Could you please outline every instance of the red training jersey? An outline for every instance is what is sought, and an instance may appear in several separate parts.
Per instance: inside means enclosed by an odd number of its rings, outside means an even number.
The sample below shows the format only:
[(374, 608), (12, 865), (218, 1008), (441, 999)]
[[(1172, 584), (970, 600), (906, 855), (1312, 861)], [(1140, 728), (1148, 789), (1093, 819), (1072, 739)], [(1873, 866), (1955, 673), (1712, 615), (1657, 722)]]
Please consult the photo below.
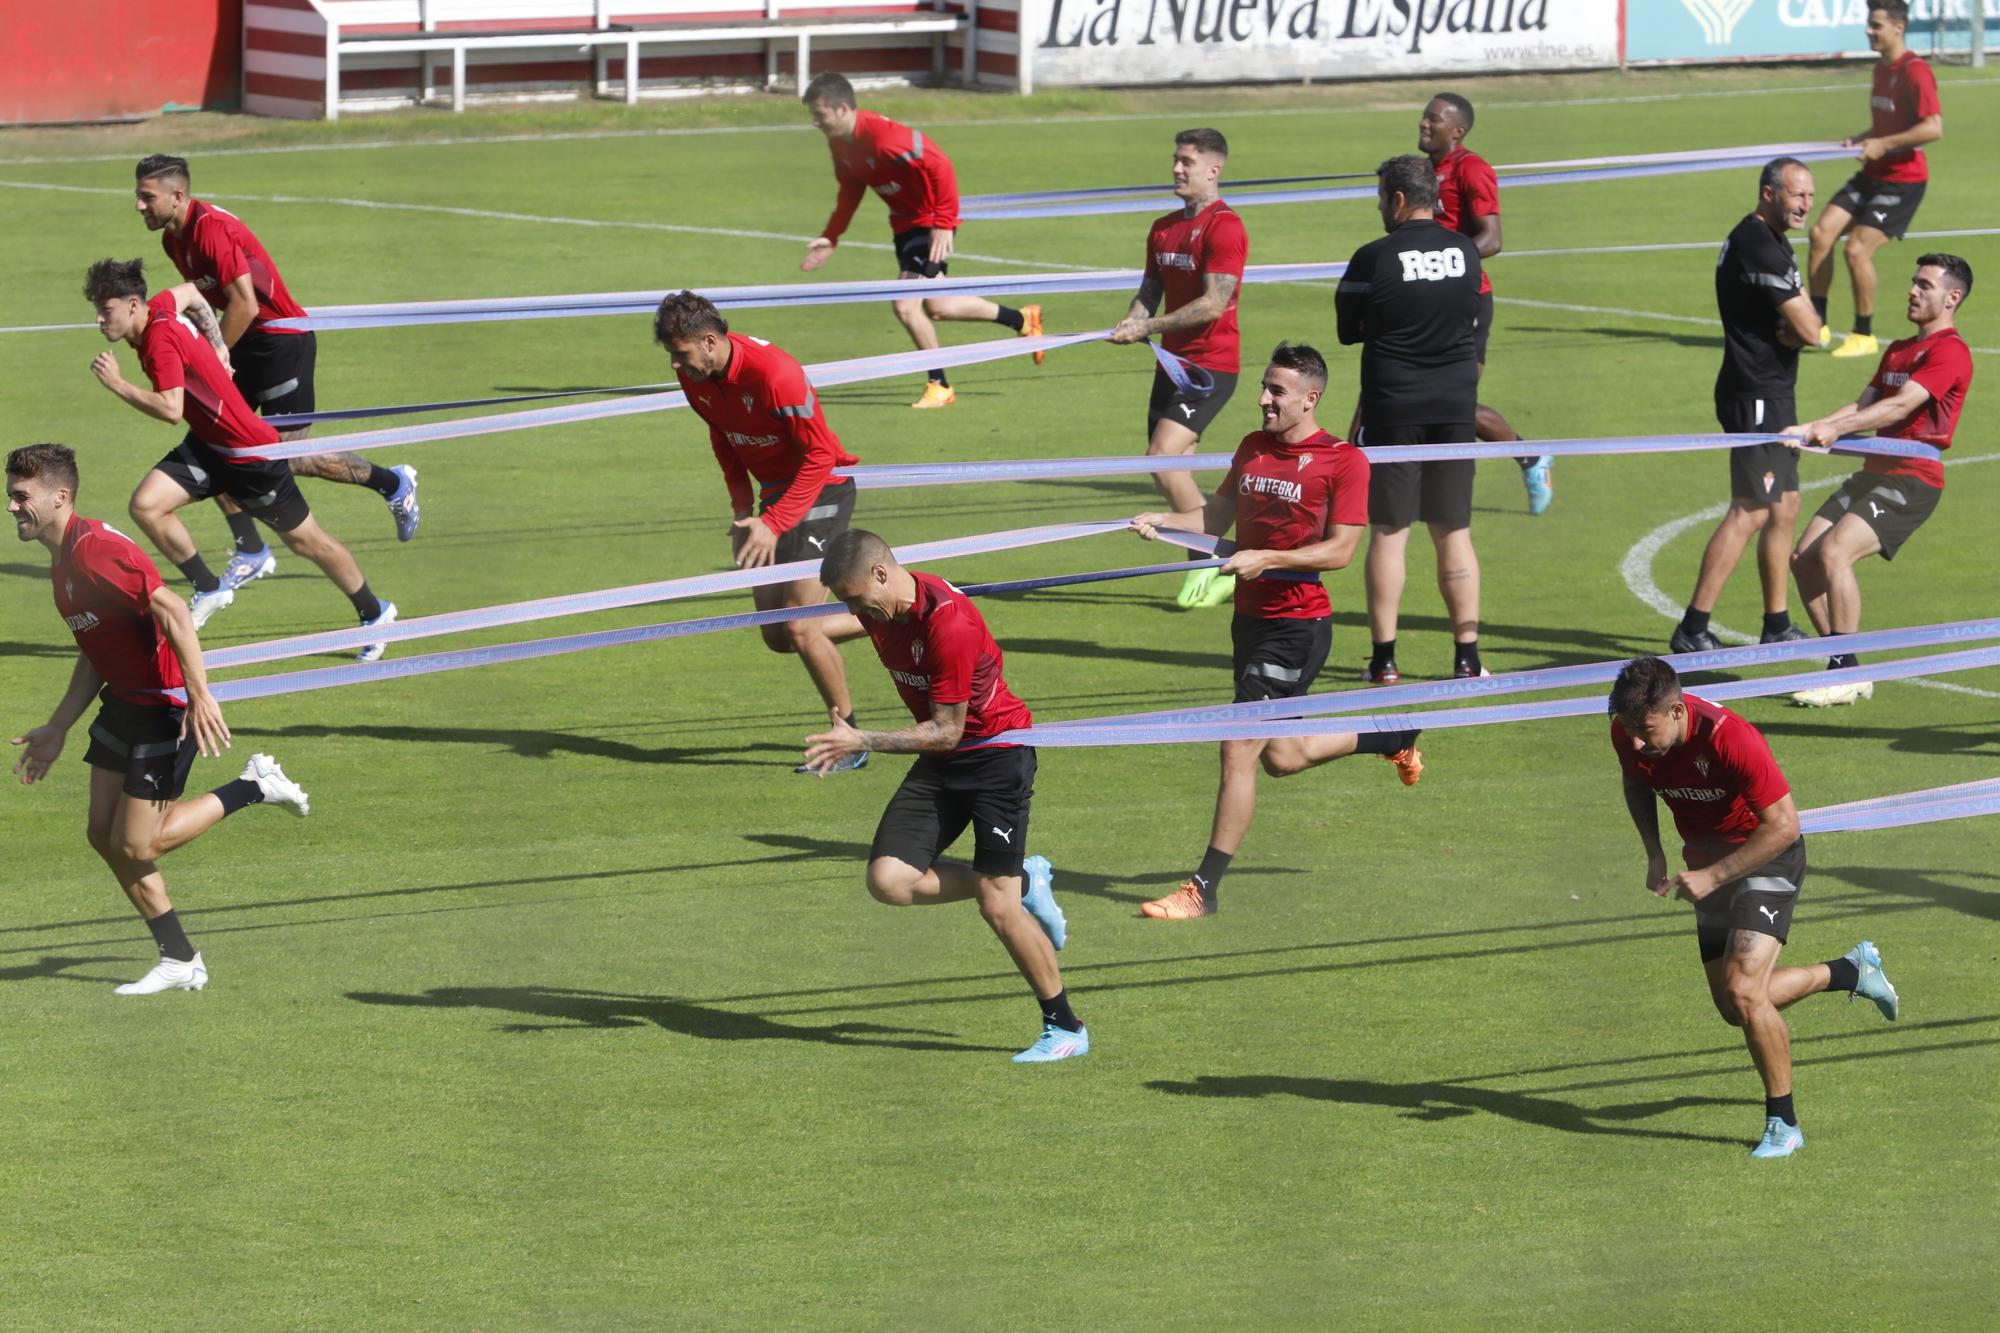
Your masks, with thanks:
[[(1489, 163), (1460, 145), (1434, 165), (1439, 191), (1434, 216), (1441, 226), (1470, 238), (1477, 236), (1477, 219), (1500, 214), (1497, 176)], [(1493, 291), (1490, 276), (1482, 264), (1480, 295)]]
[[(1885, 350), (1870, 385), (1880, 397), (1891, 396), (1913, 379), (1931, 395), (1921, 409), (1879, 433), (1885, 436), (1914, 440), (1948, 450), (1974, 372), (1970, 351), (1955, 328), (1938, 331), (1928, 337), (1896, 340)], [(1863, 472), (1883, 476), (1907, 476), (1941, 490), (1946, 483), (1941, 461), (1871, 456), (1864, 463)]]
[(1683, 843), (1683, 858), (1690, 868), (1699, 869), (1711, 865), (1748, 840), (1760, 823), (1757, 813), (1791, 793), (1764, 737), (1751, 723), (1727, 708), (1683, 693), (1688, 713), (1688, 737), (1661, 757), (1637, 753), (1620, 721), (1611, 721), (1611, 738), (1626, 777), (1650, 788), (1667, 803)]
[(228, 288), (247, 272), (251, 277), (257, 307), (250, 328), (276, 335), (300, 335), (305, 329), (267, 329), (268, 320), (303, 317), (307, 312), (293, 299), (269, 254), (243, 221), (223, 208), (192, 199), (179, 238), (164, 230), (161, 235), (163, 249), (185, 280), (193, 283), (218, 310), (228, 307)]
[(898, 234), (918, 228), (955, 230), (959, 224), (959, 193), (954, 169), (948, 155), (920, 132), (868, 110), (858, 110), (852, 137), (828, 139), (839, 189), (836, 205), (821, 234), (836, 244), (848, 226), (866, 190), (871, 189), (888, 205), (891, 231)]
[(954, 586), (938, 576), (912, 571), (917, 587), (915, 601), (904, 619), (884, 621), (861, 617), (879, 658), (889, 671), (900, 695), (918, 722), (931, 721), (934, 704), (967, 704), (962, 749), (1002, 732), (1031, 725), (1033, 716), (1025, 703), (1011, 691), (1002, 677), (1003, 655), (975, 604)]
[(162, 626), (151, 612), (150, 597), (163, 583), (153, 562), (130, 538), (103, 522), (72, 515), (51, 572), (56, 606), (85, 657), (116, 698), (144, 706), (185, 707), (183, 671)]
[(1148, 232), (1144, 276), (1159, 285), (1163, 294), (1161, 313), (1171, 313), (1203, 296), (1209, 274), (1229, 275), (1238, 279), (1238, 291), (1232, 293), (1224, 311), (1207, 325), (1168, 331), (1160, 336), (1163, 347), (1213, 372), (1236, 374), (1240, 368), (1240, 342), (1237, 307), (1248, 251), (1247, 233), (1240, 217), (1220, 198), (1190, 219), (1182, 209), (1156, 218)]
[[(1913, 52), (1908, 52), (1895, 62), (1878, 61), (1874, 68), (1871, 89), (1871, 137), (1883, 137), (1909, 130), (1922, 120), (1942, 112), (1934, 74), (1928, 64)], [(1920, 148), (1897, 149), (1862, 167), (1861, 175), (1884, 182), (1918, 182), (1928, 180), (1926, 157)]]
[[(1367, 525), (1370, 465), (1363, 451), (1323, 430), (1300, 444), (1287, 444), (1263, 431), (1251, 432), (1239, 445), (1222, 488), (1236, 497), (1236, 539), (1239, 549), (1293, 550), (1325, 540), (1335, 526)], [(1332, 614), (1328, 594), (1318, 581), (1264, 578), (1237, 580), (1234, 606), (1237, 614), (1262, 619), (1324, 618)]]
[(184, 421), (193, 435), (232, 462), (262, 462), (257, 449), (279, 444), (278, 431), (252, 411), (206, 339), (178, 314), (170, 292), (154, 295), (148, 303), (149, 321), (138, 342), (139, 359), (156, 392), (182, 387)]
[(708, 425), (712, 447), (723, 472), (734, 510), (752, 510), (751, 477), (761, 483), (762, 521), (777, 535), (796, 527), (831, 478), (833, 468), (857, 463), (859, 458), (845, 451), (825, 419), (822, 406), (799, 363), (782, 349), (757, 338), (731, 332), (728, 336), (733, 352), (723, 375), (712, 381), (680, 381), (692, 407)]

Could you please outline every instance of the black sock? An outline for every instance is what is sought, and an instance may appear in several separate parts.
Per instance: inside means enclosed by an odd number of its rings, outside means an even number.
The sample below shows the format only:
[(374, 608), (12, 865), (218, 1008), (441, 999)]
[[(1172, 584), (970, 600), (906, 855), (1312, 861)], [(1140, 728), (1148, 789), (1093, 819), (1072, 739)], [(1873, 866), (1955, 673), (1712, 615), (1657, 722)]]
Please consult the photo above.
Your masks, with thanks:
[(1393, 639), (1385, 642), (1372, 640), (1371, 667), (1380, 668), (1393, 663), (1395, 659), (1397, 641)]
[(370, 462), (370, 472), (363, 485), (379, 494), (386, 500), (393, 499), (401, 488), (402, 479), (397, 473)]
[(255, 780), (239, 778), (224, 784), (211, 792), (222, 804), (225, 817), (251, 804), (260, 803), (265, 799), (261, 788)]
[(1825, 965), (1829, 968), (1830, 974), (1829, 991), (1840, 991), (1853, 992), (1858, 984), (1859, 976), (1858, 964), (1844, 956), (1828, 961)]
[(1690, 606), (1685, 611), (1679, 629), (1692, 636), (1707, 633), (1710, 624), (1711, 612), (1699, 611)]
[(1763, 634), (1768, 635), (1780, 634), (1791, 628), (1792, 623), (1787, 610), (1774, 613), (1766, 612), (1763, 617)]
[(1857, 314), (1853, 318), (1853, 332), (1862, 335), (1872, 335), (1872, 315)]
[(945, 369), (931, 369), (928, 373), (929, 381), (943, 387), (949, 387), (949, 382)]
[(1814, 296), (1809, 299), (1818, 317), (1823, 324), (1826, 320), (1828, 311), (1828, 296)]
[(1788, 1126), (1796, 1128), (1798, 1124), (1793, 1104), (1793, 1098), (1791, 1092), (1777, 1097), (1766, 1096), (1766, 1116), (1777, 1116)]
[(1206, 849), (1201, 865), (1190, 877), (1201, 891), (1204, 899), (1213, 911), (1219, 901), (1219, 886), (1233, 858), (1233, 854), (1224, 852), (1211, 846)]
[(183, 962), (191, 961), (195, 955), (195, 951), (188, 939), (179, 921), (175, 909), (169, 908), (166, 912), (145, 922), (155, 939), (161, 957)]
[(224, 515), (237, 551), (244, 554), (254, 554), (265, 549), (266, 541), (255, 520), (247, 513), (239, 511)]
[(1860, 665), (1857, 654), (1848, 653), (1832, 655), (1828, 660), (1828, 670), (1836, 670)]
[(1391, 733), (1385, 732), (1363, 733), (1357, 736), (1356, 754), (1392, 755), (1413, 747), (1420, 734), (1418, 730)]
[(1008, 327), (1017, 333), (1022, 331), (1025, 323), (1023, 314), (1019, 310), (1000, 305), (992, 322)]
[(1070, 1008), (1065, 990), (1048, 999), (1037, 999), (1045, 1023), (1073, 1033), (1083, 1030), (1083, 1025)]
[(197, 552), (186, 561), (176, 563), (179, 570), (188, 579), (198, 592), (213, 592), (221, 586), (219, 580), (212, 572), (201, 555)]
[(349, 598), (357, 613), (363, 621), (373, 620), (382, 613), (382, 605), (377, 597), (372, 592), (365, 581), (356, 591), (348, 594)]
[(1476, 637), (1473, 641), (1454, 644), (1454, 670), (1464, 667), (1476, 676), (1482, 668)]

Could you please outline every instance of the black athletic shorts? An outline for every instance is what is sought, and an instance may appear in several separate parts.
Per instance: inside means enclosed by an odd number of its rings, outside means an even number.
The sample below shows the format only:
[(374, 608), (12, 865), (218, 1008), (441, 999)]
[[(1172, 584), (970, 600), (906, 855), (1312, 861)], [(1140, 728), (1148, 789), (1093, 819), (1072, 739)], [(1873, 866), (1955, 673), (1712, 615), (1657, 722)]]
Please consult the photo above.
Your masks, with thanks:
[(153, 469), (162, 472), (197, 501), (225, 493), (248, 514), (280, 533), (291, 531), (310, 517), (310, 508), (285, 462), (237, 463), (222, 461), (212, 449), (189, 433), (178, 448), (155, 464)]
[(1164, 418), (1185, 427), (1199, 438), (1222, 411), (1233, 394), (1239, 378), (1237, 374), (1210, 371), (1215, 387), (1204, 397), (1181, 391), (1163, 369), (1156, 364), (1147, 412), (1147, 436), (1149, 440), (1157, 423)]
[(174, 801), (183, 794), (199, 745), (191, 731), (184, 741), (180, 737), (184, 708), (142, 705), (116, 698), (106, 689), (100, 693), (101, 707), (89, 730), (89, 745), (83, 760), (90, 766), (124, 774), (123, 792), (130, 796), (153, 801)]
[(1802, 837), (1755, 873), (1718, 886), (1715, 891), (1696, 905), (1697, 940), (1701, 959), (1705, 964), (1724, 956), (1731, 931), (1743, 930), (1771, 936), (1782, 944), (1787, 941), (1792, 914), (1806, 875), (1806, 851)]
[(1036, 763), (1036, 750), (1025, 746), (993, 746), (918, 756), (880, 818), (869, 858), (893, 857), (920, 870), (928, 870), (971, 823), (975, 837), (974, 870), (992, 878), (1022, 875)]
[(1307, 693), (1328, 657), (1331, 640), (1331, 617), (1303, 618), (1259, 618), (1236, 614), (1232, 621), (1233, 667), (1236, 703), (1298, 697)]
[[(1450, 531), (1470, 527), (1476, 463), (1470, 459), (1415, 463), (1386, 463), (1370, 458), (1369, 523), (1376, 527), (1399, 529), (1418, 521), (1442, 524)], [(1360, 428), (1354, 443), (1365, 448), (1441, 443), (1471, 443), (1475, 438), (1475, 423), (1464, 422)]]
[[(1730, 450), (1729, 466), (1732, 498), (1758, 505), (1775, 504), (1785, 493), (1799, 490), (1798, 451), (1781, 444), (1773, 443)], [(1716, 416), (1724, 434), (1773, 433), (1797, 423), (1798, 417), (1792, 396), (1765, 398), (1716, 398)]]
[[(811, 507), (797, 524), (778, 536), (774, 557), (776, 563), (823, 559), (828, 541), (851, 526), (858, 487), (851, 481), (830, 482), (822, 489)], [(760, 514), (767, 510), (781, 496), (774, 496), (760, 504)]]
[(1903, 239), (1924, 196), (1927, 182), (1885, 182), (1857, 173), (1828, 201), (1851, 214), (1853, 220), (1848, 226), (1866, 226), (1880, 231), (1892, 239)]
[(899, 265), (899, 274), (909, 274), (927, 278), (942, 276), (948, 273), (949, 261), (933, 264), (929, 258), (932, 235), (931, 229), (920, 227), (893, 234), (894, 245)]
[(1904, 542), (1932, 515), (1941, 499), (1942, 490), (1908, 476), (1883, 476), (1863, 472), (1852, 475), (1816, 512), (1816, 516), (1837, 524), (1846, 513), (1853, 513), (1872, 529), (1880, 542), (1882, 558), (1892, 560)]
[(246, 332), (231, 351), (235, 384), (253, 410), (265, 415), (313, 412), (316, 406), (314, 375), (316, 360), (316, 339), (314, 333), (280, 334), (254, 329)]
[(1487, 360), (1487, 348), (1494, 316), (1494, 297), (1491, 291), (1479, 295), (1478, 312), (1475, 323), (1475, 360), (1482, 368)]

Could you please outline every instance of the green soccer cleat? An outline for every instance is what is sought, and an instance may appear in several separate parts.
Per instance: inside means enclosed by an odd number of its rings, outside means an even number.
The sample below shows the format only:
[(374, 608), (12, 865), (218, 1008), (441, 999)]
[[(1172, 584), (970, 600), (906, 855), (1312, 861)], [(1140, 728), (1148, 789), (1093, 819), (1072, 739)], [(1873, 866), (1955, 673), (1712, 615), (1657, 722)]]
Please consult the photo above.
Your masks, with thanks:
[(1874, 942), (1863, 940), (1843, 956), (1856, 965), (1859, 975), (1854, 991), (1850, 995), (1850, 1002), (1857, 997), (1865, 997), (1873, 1001), (1886, 1020), (1895, 1021), (1899, 1018), (1899, 998), (1896, 989), (1883, 972), (1880, 952)]

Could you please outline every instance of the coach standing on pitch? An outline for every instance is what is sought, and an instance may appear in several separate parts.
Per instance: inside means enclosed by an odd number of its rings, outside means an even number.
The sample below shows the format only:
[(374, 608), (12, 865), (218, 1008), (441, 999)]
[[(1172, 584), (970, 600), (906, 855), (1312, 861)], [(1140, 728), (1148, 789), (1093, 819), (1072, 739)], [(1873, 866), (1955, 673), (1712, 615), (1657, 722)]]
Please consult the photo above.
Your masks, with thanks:
[[(1434, 220), (1439, 181), (1427, 156), (1407, 155), (1385, 160), (1378, 169), (1379, 207), (1386, 235), (1356, 250), (1335, 293), (1339, 342), (1363, 344), (1356, 444), (1366, 448), (1473, 441), (1479, 381), (1476, 338), (1482, 272), (1477, 246)], [(1409, 526), (1418, 518), (1428, 524), (1436, 554), (1437, 578), (1455, 639), (1454, 674), (1461, 678), (1485, 675), (1477, 649), (1481, 573), (1469, 530), (1475, 466), (1471, 459), (1415, 463), (1389, 463), (1372, 460), (1368, 516), (1372, 535), (1364, 568), (1373, 650), (1363, 681), (1385, 685), (1400, 679), (1394, 655)]]

